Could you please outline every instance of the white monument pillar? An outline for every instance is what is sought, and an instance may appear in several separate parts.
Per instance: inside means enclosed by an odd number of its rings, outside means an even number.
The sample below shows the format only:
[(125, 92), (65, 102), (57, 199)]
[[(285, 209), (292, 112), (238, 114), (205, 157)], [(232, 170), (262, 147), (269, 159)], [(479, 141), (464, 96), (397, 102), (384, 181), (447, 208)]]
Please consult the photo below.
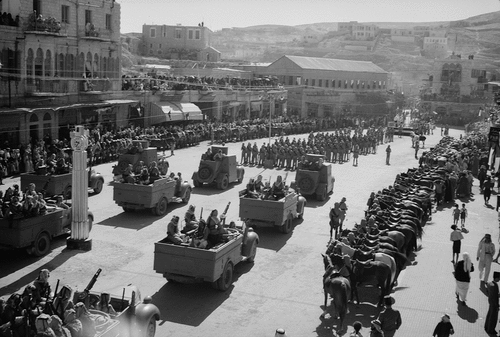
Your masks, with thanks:
[(90, 225), (88, 221), (88, 183), (87, 160), (87, 154), (86, 149), (88, 146), (88, 140), (89, 132), (83, 126), (77, 125), (75, 131), (71, 132), (71, 144), (73, 151), (72, 186), (72, 212), (71, 235), (67, 242), (67, 247), (70, 249), (91, 250), (91, 239), (89, 239)]

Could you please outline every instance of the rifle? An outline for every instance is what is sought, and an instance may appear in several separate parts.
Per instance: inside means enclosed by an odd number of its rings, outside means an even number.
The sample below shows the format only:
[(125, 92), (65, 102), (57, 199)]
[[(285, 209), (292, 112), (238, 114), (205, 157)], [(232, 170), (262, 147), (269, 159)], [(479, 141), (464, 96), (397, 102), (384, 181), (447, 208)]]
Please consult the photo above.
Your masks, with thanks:
[(88, 295), (90, 291), (93, 287), (96, 281), (102, 270), (103, 269), (99, 268), (92, 278), (89, 283), (86, 287), (83, 292), (78, 295), (78, 300), (82, 302), (85, 300)]
[(225, 225), (225, 217), (230, 206), (231, 202), (228, 202), (228, 203), (223, 213), (221, 214), (224, 216), (223, 219), (223, 225)]
[[(56, 309), (58, 308), (54, 307), (54, 301), (57, 295), (59, 284), (60, 280), (58, 278), (56, 285), (55, 291), (53, 297), (52, 295), (52, 299), (48, 298), (47, 300), (47, 304), (49, 304), (48, 309), (48, 311), (51, 311), (50, 315), (55, 314), (59, 316)], [(58, 305), (59, 303), (61, 301), (58, 301)]]

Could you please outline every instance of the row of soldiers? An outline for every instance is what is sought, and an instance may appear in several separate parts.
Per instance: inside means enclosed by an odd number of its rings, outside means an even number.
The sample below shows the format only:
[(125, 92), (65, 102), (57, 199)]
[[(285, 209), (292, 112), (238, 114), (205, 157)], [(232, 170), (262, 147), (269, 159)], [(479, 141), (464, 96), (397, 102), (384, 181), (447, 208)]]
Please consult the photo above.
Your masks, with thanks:
[(306, 154), (320, 154), (325, 155), (325, 161), (332, 163), (343, 163), (349, 161), (349, 157), (355, 147), (359, 147), (359, 154), (366, 155), (371, 153), (376, 154), (377, 146), (384, 143), (393, 141), (393, 129), (371, 128), (364, 134), (362, 129), (343, 128), (329, 133), (320, 132), (315, 134), (311, 132), (308, 138), (294, 138), (291, 140), (287, 137), (280, 137), (271, 145), (262, 144), (260, 149), (256, 142), (252, 145), (250, 142), (245, 145), (243, 142), (241, 149), (241, 164), (248, 165), (256, 165), (263, 166), (265, 161), (270, 161), (269, 165), (274, 167), (295, 170)]

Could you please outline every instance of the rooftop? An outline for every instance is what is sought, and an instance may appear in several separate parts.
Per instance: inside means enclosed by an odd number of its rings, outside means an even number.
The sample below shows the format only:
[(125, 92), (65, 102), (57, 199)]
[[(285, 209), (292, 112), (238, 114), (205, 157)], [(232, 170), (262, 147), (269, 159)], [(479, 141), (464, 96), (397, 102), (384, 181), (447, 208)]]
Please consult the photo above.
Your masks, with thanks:
[(366, 61), (359, 61), (312, 57), (294, 56), (287, 55), (283, 56), (287, 58), (296, 64), (300, 67), (304, 69), (317, 70), (327, 70), (340, 71), (359, 72), (383, 73), (387, 73), (387, 72), (372, 62)]

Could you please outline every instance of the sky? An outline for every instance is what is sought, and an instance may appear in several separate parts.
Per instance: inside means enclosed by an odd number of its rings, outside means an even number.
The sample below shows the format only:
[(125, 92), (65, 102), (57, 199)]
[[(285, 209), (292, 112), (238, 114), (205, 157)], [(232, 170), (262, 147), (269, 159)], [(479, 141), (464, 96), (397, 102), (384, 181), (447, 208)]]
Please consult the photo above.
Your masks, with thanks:
[(155, 24), (195, 26), (202, 22), (213, 31), (217, 31), (223, 28), (242, 27), (267, 24), (286, 25), (292, 26), (311, 23), (351, 21), (366, 22), (428, 22), (461, 20), (469, 17), (491, 12), (500, 11), (500, 0), (116, 0), (121, 6), (121, 33), (140, 32), (144, 24)]

